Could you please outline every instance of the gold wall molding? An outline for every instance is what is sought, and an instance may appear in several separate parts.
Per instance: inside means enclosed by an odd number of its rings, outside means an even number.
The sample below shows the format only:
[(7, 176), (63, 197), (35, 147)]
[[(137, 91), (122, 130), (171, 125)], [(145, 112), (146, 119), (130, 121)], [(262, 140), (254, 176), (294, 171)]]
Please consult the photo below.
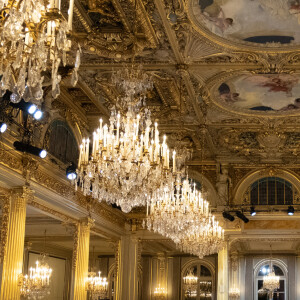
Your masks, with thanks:
[[(89, 203), (87, 198), (79, 191), (75, 193), (74, 188), (72, 185), (64, 183), (53, 176), (51, 176), (49, 172), (42, 170), (40, 166), (34, 171), (30, 173), (31, 175), (31, 180), (33, 180), (38, 184), (47, 188), (53, 191), (61, 196), (66, 198), (81, 206), (81, 207), (86, 208)], [(100, 203), (96, 201), (93, 204), (92, 208), (95, 213), (102, 217), (106, 220), (119, 226), (123, 228), (126, 222), (126, 216), (121, 212), (115, 210), (104, 203)], [(0, 164), (1, 164), (21, 174), (23, 173), (24, 167), (22, 160), (22, 157), (14, 155), (11, 152), (0, 149)], [(34, 169), (36, 168), (36, 163), (33, 163)]]

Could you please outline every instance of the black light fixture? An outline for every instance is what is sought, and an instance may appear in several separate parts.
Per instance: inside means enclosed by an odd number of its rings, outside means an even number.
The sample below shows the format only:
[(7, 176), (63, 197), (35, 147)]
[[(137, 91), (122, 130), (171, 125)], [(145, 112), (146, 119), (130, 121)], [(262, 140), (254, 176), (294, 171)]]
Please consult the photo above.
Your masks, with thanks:
[(43, 149), (33, 146), (29, 144), (17, 141), (15, 141), (13, 145), (17, 151), (19, 151), (29, 153), (39, 157), (44, 158), (47, 156), (47, 151)]
[(235, 220), (235, 217), (233, 216), (229, 213), (225, 211), (223, 212), (223, 216), (226, 220), (227, 219), (232, 222)]
[(31, 115), (34, 119), (39, 120), (42, 118), (43, 114), (43, 112), (34, 104), (30, 102), (26, 102), (22, 99), (20, 102), (16, 103), (14, 103), (10, 102), (10, 105), (15, 108), (17, 108)]
[(256, 211), (254, 206), (250, 207), (250, 214), (251, 216), (255, 216), (256, 215)]
[(249, 221), (249, 219), (243, 214), (244, 213), (240, 211), (236, 211), (236, 216), (241, 219), (244, 223), (248, 223)]
[(69, 180), (75, 180), (77, 176), (76, 169), (76, 167), (74, 163), (71, 163), (71, 165), (67, 167), (66, 171), (66, 175)]
[(295, 210), (293, 206), (289, 206), (287, 212), (287, 214), (291, 216), (294, 215)]
[(0, 122), (0, 133), (4, 133), (7, 129), (7, 124), (4, 122)]

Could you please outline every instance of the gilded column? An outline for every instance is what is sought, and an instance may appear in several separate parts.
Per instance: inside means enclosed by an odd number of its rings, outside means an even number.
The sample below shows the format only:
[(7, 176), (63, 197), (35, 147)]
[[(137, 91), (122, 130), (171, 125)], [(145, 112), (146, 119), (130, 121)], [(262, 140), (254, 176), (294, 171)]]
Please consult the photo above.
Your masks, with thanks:
[(127, 235), (122, 237), (118, 244), (116, 255), (117, 276), (116, 277), (116, 300), (138, 300), (138, 274), (140, 262), (140, 243), (138, 239), (130, 235)]
[(80, 221), (76, 226), (74, 236), (73, 256), (72, 269), (72, 275), (71, 298), (73, 300), (86, 300), (87, 294), (85, 287), (85, 282), (88, 275), (89, 253), (90, 233), (90, 229), (93, 224), (93, 219), (87, 218)]
[(1, 289), (0, 300), (16, 300), (20, 299), (20, 288), (18, 284), (18, 278), (22, 271), (25, 233), (26, 211), (26, 204), (28, 200), (32, 195), (32, 191), (27, 187), (14, 188), (8, 198), (8, 200), (4, 206), (2, 221), (1, 239), (2, 249), (1, 253), (2, 259), (1, 269), (2, 273), (1, 280)]
[(224, 250), (219, 251), (218, 256), (218, 284), (217, 299), (220, 300), (228, 300), (229, 298), (229, 286), (228, 257), (228, 249), (227, 245), (222, 249)]

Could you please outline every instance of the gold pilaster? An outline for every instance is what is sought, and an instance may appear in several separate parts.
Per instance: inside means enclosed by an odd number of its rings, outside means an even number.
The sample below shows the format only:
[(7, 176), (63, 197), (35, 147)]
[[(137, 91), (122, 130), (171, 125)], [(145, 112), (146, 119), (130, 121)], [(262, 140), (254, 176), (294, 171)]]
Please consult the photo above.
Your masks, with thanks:
[(87, 218), (80, 221), (76, 226), (74, 236), (73, 258), (72, 271), (72, 279), (71, 300), (86, 300), (87, 294), (85, 287), (85, 282), (88, 275), (89, 253), (90, 229), (93, 224), (93, 219)]
[(140, 261), (140, 243), (138, 239), (132, 236), (128, 235), (129, 236), (122, 236), (121, 240), (119, 241), (116, 253), (116, 265), (117, 269), (116, 284), (116, 300), (138, 300), (138, 273)]
[(2, 249), (1, 254), (2, 258), (2, 262), (1, 266), (2, 270), (1, 287), (0, 300), (16, 300), (20, 299), (18, 280), (19, 274), (22, 274), (23, 257), (25, 232), (26, 212), (26, 204), (28, 200), (32, 195), (32, 191), (27, 187), (21, 187), (12, 189), (10, 195), (8, 195), (6, 199), (4, 197), (3, 208), (1, 242)]

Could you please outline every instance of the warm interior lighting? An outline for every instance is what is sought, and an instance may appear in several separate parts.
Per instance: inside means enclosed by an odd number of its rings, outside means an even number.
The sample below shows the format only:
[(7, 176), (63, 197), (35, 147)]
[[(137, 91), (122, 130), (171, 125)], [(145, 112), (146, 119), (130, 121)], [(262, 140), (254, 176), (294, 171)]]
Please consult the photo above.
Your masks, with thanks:
[(103, 277), (101, 277), (101, 272), (99, 271), (97, 276), (95, 272), (89, 272), (89, 274), (86, 283), (86, 291), (88, 291), (90, 295), (90, 298), (99, 300), (97, 299), (102, 299), (106, 298), (108, 289), (108, 283), (107, 278)]
[(52, 269), (44, 262), (36, 261), (36, 267), (34, 268), (30, 267), (28, 275), (20, 275), (20, 284), (19, 282), (20, 287), (21, 295), (25, 297), (31, 297), (34, 299), (41, 299), (48, 295), (50, 291), (49, 292), (50, 281), (52, 274)]

